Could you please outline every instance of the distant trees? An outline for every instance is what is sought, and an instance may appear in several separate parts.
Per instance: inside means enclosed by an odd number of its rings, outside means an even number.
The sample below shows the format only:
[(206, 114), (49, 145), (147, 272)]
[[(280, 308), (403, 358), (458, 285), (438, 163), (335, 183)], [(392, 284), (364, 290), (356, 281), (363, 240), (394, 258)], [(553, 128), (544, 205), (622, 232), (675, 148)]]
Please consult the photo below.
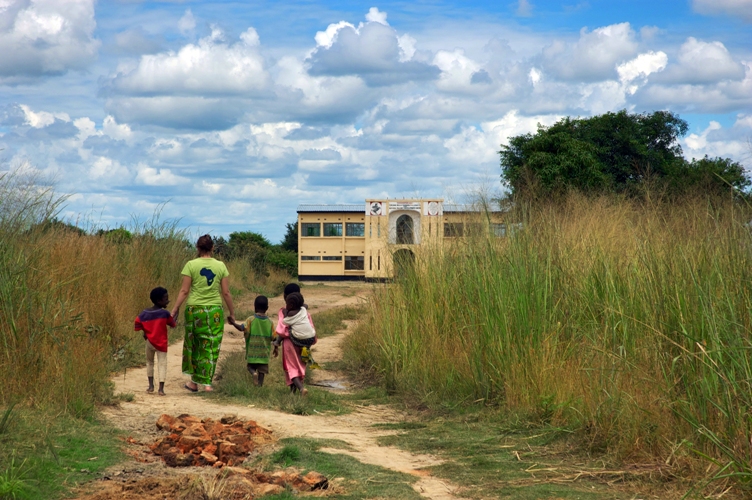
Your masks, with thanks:
[(280, 245), (282, 249), (298, 253), (298, 225), (296, 221), (292, 223), (286, 223), (286, 232), (284, 237)]
[(502, 177), (510, 186), (513, 194), (530, 197), (548, 197), (560, 194), (572, 188), (585, 193), (614, 192), (636, 194), (650, 188), (672, 195), (680, 195), (690, 191), (719, 194), (734, 189), (740, 192), (750, 186), (750, 180), (741, 164), (725, 158), (705, 158), (689, 161), (684, 159), (678, 140), (688, 132), (688, 123), (669, 111), (659, 111), (647, 114), (632, 114), (623, 110), (587, 118), (565, 118), (549, 127), (540, 126), (535, 134), (525, 134), (512, 137), (507, 145), (502, 145), (500, 153)]
[[(284, 270), (293, 276), (297, 276), (297, 253), (286, 248), (284, 239), (279, 245), (274, 245), (262, 234), (250, 231), (231, 232), (227, 241), (222, 237), (215, 238), (215, 251), (217, 255), (227, 259), (246, 259), (250, 266), (257, 274), (268, 275), (269, 266)], [(289, 233), (291, 224), (287, 224)]]

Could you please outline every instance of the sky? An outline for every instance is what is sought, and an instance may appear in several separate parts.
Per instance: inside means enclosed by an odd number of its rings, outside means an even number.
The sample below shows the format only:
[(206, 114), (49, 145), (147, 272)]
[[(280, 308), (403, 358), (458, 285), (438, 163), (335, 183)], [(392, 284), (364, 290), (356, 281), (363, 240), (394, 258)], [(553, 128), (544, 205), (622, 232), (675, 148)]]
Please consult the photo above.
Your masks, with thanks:
[(566, 116), (583, 117), (624, 109), (637, 113), (670, 109), (690, 124), (681, 144), (686, 158), (727, 156), (752, 170), (752, 0), (570, 0), (359, 2), (302, 0), (272, 1), (0, 0), (0, 171), (20, 169), (54, 184), (57, 193), (68, 196), (60, 217), (80, 225), (111, 229), (160, 216), (196, 234), (255, 230), (275, 242), (284, 237), (285, 223), (295, 221), (297, 204), (363, 203), (366, 198), (435, 197), (462, 203), (479, 192), (502, 194), (498, 150), (512, 136), (533, 132)]

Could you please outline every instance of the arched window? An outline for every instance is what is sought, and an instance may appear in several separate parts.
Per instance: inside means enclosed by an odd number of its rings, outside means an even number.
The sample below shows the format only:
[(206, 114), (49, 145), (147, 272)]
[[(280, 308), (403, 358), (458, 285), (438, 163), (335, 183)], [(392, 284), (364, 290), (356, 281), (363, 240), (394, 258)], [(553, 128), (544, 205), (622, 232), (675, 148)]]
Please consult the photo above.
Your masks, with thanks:
[(401, 215), (396, 222), (396, 244), (414, 244), (413, 219), (408, 215)]

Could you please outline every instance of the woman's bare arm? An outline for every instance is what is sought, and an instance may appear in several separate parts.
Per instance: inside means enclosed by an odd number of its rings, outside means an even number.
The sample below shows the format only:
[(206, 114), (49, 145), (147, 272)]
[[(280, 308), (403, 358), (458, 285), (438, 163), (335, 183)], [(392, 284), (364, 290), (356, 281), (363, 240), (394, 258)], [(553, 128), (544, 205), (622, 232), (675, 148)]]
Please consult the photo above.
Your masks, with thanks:
[(223, 277), (220, 283), (221, 287), (221, 294), (226, 304), (229, 313), (228, 318), (228, 322), (233, 323), (235, 319), (234, 307), (231, 294), (229, 288), (229, 277)]
[(189, 294), (192, 282), (192, 278), (189, 276), (183, 276), (180, 290), (176, 301), (170, 314), (174, 317), (177, 314), (180, 307), (185, 301)]

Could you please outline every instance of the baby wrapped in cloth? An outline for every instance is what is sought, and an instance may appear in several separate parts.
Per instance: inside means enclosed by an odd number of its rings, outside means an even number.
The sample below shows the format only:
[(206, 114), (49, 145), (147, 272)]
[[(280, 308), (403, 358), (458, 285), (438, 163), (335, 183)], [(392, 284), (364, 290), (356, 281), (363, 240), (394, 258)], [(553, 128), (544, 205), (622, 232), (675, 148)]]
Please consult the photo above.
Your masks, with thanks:
[(310, 347), (316, 342), (316, 331), (309, 321), (308, 316), (308, 312), (304, 304), (304, 299), (300, 293), (295, 292), (286, 297), (286, 301), (287, 311), (285, 316), (282, 320), (285, 325), (289, 327), (290, 331), (290, 339), (292, 343), (300, 347)]

